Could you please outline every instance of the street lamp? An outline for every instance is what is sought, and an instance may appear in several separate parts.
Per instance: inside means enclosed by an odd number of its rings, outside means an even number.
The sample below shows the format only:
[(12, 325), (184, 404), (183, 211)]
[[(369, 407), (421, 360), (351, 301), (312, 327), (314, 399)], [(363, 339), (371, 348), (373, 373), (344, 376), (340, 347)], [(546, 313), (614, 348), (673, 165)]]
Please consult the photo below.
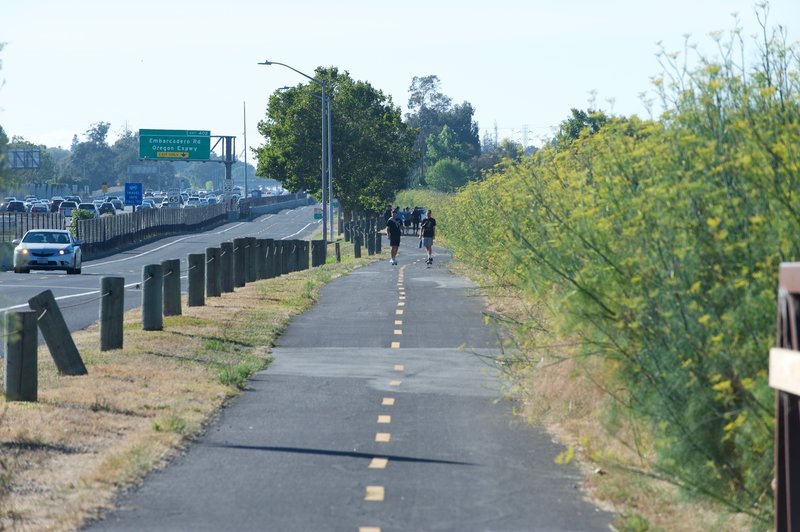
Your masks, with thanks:
[(289, 65), (283, 63), (266, 60), (257, 64), (268, 66), (273, 65), (277, 65), (285, 67), (303, 76), (312, 81), (319, 82), (321, 85), (322, 98), (321, 96), (321, 145), (322, 160), (321, 169), (321, 177), (323, 221), (322, 241), (324, 246), (327, 244), (327, 223), (328, 217), (326, 207), (327, 194), (325, 177), (326, 173), (326, 138), (326, 97), (325, 93), (326, 83), (324, 79), (320, 79), (314, 78), (300, 71)]

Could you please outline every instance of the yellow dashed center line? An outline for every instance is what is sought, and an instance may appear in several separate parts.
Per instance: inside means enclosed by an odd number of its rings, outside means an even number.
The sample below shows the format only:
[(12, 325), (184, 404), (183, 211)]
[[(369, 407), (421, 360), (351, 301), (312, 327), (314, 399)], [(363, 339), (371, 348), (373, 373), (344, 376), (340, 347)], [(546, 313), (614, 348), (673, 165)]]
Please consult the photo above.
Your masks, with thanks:
[(377, 442), (384, 443), (390, 442), (391, 438), (391, 437), (390, 433), (376, 433), (375, 441)]
[(377, 423), (382, 424), (390, 424), (391, 422), (391, 416), (389, 415), (379, 415), (378, 418)]
[(392, 342), (391, 344), (391, 348), (394, 349), (399, 349), (400, 347), (400, 343), (398, 342)]
[(399, 301), (397, 306), (400, 307), (401, 307), (405, 306), (405, 302), (403, 301)]
[(403, 325), (403, 321), (401, 320), (395, 320), (394, 323), (394, 325), (399, 326)]
[(393, 406), (395, 403), (395, 399), (390, 397), (386, 397), (382, 399), (382, 406)]
[(403, 315), (404, 310), (402, 309), (397, 309), (396, 311), (396, 315)]
[(394, 331), (394, 335), (401, 335), (403, 334), (401, 329), (395, 329)]
[(405, 370), (405, 368), (403, 364), (395, 364), (393, 369), (396, 371), (401, 372)]
[(364, 500), (374, 502), (380, 502), (384, 501), (385, 494), (383, 486), (367, 486)]
[(388, 458), (375, 457), (371, 459), (369, 466), (370, 469), (385, 469), (388, 464)]
[(400, 380), (391, 380), (389, 383), (390, 386), (398, 386), (403, 382)]

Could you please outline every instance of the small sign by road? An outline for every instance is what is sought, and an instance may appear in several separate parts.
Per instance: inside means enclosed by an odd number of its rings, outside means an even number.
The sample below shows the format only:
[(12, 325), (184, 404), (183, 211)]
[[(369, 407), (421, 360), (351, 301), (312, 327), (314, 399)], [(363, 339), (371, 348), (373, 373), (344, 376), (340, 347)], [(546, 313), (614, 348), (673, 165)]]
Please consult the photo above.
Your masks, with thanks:
[(125, 205), (142, 205), (142, 183), (133, 183), (127, 182), (124, 185)]

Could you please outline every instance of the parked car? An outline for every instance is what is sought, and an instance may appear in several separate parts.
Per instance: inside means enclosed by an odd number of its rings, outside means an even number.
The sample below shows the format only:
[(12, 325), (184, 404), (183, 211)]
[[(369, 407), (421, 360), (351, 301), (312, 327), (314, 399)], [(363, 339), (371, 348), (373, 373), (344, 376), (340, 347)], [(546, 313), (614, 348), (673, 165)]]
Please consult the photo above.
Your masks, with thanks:
[(116, 215), (116, 209), (114, 205), (110, 202), (103, 202), (98, 209), (99, 215)]
[(76, 240), (68, 230), (38, 229), (26, 232), (22, 239), (12, 241), (16, 245), (13, 256), (13, 267), (15, 273), (29, 273), (31, 269), (44, 270), (65, 270), (69, 274), (81, 274), (82, 259), (80, 245), (80, 241)]
[(92, 217), (95, 218), (99, 217), (100, 215), (99, 211), (97, 207), (94, 203), (80, 203), (77, 208), (80, 210), (88, 211), (92, 213)]
[(71, 217), (73, 210), (77, 209), (79, 205), (75, 202), (70, 200), (65, 200), (60, 204), (59, 208), (59, 212), (65, 217)]

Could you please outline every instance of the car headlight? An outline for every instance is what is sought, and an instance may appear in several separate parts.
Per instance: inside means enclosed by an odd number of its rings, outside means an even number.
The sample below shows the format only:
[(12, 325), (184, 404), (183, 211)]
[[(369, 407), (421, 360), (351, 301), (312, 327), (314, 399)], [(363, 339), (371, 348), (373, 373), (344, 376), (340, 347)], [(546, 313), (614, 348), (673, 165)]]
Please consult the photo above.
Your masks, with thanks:
[(27, 255), (29, 252), (30, 251), (26, 248), (23, 248), (18, 252), (24, 255)]
[(59, 255), (64, 255), (66, 252), (66, 250), (62, 249), (60, 250), (59, 251)]

